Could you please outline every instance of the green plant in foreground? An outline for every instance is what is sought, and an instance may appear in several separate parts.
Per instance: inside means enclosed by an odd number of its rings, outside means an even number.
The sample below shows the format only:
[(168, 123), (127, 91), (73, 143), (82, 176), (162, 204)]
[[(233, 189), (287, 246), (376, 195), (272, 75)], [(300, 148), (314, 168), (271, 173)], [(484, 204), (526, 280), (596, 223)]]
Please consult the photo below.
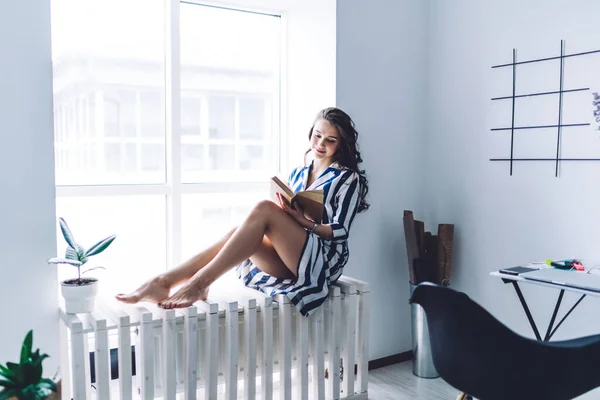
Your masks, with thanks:
[(57, 257), (49, 259), (48, 262), (52, 264), (67, 264), (77, 267), (78, 274), (77, 279), (72, 282), (81, 285), (82, 283), (81, 275), (86, 273), (92, 270), (100, 268), (105, 269), (102, 267), (97, 267), (85, 269), (84, 271), (81, 270), (82, 266), (87, 263), (90, 257), (98, 254), (107, 249), (116, 237), (115, 234), (100, 241), (86, 250), (86, 249), (75, 241), (74, 237), (67, 224), (63, 218), (59, 218), (60, 226), (63, 236), (68, 246), (64, 258), (59, 258)]
[(3, 388), (0, 394), (0, 400), (6, 400), (11, 398), (15, 398), (19, 400), (34, 400), (45, 399), (57, 390), (56, 384), (53, 380), (46, 378), (42, 378), (43, 370), (42, 363), (44, 359), (50, 357), (46, 354), (40, 354), (40, 350), (32, 351), (33, 341), (33, 332), (31, 329), (27, 334), (21, 347), (20, 362), (16, 363), (7, 362), (6, 366), (0, 365), (0, 388)]

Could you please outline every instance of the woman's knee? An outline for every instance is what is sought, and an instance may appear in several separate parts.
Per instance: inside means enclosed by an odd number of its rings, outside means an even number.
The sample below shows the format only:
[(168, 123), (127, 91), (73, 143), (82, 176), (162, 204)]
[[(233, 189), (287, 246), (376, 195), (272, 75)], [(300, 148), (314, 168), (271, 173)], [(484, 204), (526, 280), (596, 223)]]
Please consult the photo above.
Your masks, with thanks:
[(282, 210), (279, 206), (273, 202), (269, 200), (262, 200), (255, 206), (249, 216), (259, 217), (263, 218), (267, 217), (273, 213)]

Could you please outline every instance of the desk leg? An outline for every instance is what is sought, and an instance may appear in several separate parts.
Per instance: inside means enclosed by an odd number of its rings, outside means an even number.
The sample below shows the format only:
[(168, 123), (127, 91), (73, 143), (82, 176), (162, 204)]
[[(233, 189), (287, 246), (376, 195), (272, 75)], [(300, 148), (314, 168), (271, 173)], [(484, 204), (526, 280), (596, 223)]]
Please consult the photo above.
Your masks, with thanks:
[(564, 293), (564, 289), (561, 289), (552, 316), (545, 335), (544, 340), (545, 341), (549, 341), (550, 337), (551, 337), (550, 333), (551, 333), (556, 316), (561, 304)]
[(583, 294), (580, 298), (571, 308), (565, 315), (557, 325), (551, 332), (547, 339), (548, 341), (553, 336), (556, 331), (565, 320), (570, 314), (580, 303), (586, 296), (586, 294)]
[(531, 326), (537, 339), (537, 340), (541, 341), (542, 340), (540, 334), (536, 325), (534, 321), (531, 313), (529, 309), (522, 293), (518, 285), (517, 281), (512, 281), (513, 286), (515, 289)]

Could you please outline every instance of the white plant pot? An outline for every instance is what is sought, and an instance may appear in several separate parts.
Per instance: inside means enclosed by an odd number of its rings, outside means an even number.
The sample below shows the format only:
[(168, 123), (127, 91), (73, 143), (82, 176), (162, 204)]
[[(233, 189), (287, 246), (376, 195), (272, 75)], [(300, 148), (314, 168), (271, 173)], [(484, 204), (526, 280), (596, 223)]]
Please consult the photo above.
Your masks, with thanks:
[(67, 284), (63, 281), (61, 284), (61, 292), (65, 302), (65, 311), (67, 314), (88, 313), (94, 311), (95, 305), (95, 301), (98, 290), (98, 280), (81, 285), (71, 284)]

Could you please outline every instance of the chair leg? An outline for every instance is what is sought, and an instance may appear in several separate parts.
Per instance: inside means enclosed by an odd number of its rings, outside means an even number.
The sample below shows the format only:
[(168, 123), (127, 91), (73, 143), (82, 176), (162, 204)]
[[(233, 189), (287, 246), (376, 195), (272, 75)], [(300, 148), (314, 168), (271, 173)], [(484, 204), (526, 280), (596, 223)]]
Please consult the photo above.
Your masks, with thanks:
[(457, 400), (471, 400), (473, 399), (470, 395), (466, 394), (468, 393), (460, 392), (456, 399)]

